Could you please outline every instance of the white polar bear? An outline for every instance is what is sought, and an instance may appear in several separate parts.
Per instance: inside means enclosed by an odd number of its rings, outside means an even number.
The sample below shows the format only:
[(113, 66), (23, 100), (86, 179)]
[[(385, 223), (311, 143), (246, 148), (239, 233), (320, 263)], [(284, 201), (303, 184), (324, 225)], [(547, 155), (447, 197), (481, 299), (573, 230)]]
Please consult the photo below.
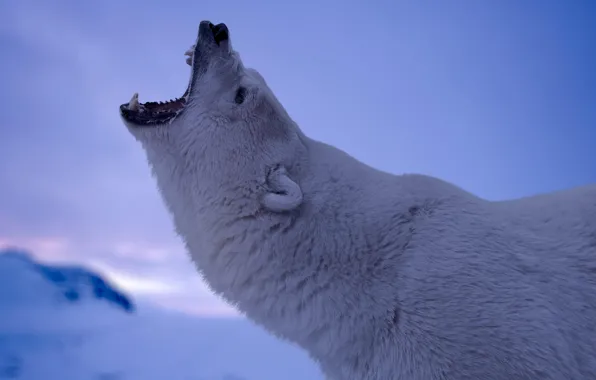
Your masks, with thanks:
[(369, 167), (336, 148), (308, 138), (300, 131), (257, 72), (244, 67), (237, 53), (231, 48), (228, 27), (203, 21), (194, 47), (188, 53), (192, 73), (188, 89), (181, 98), (164, 103), (139, 103), (137, 95), (119, 109), (130, 132), (143, 145), (164, 200), (195, 264), (212, 289), (270, 332), (301, 346), (318, 362), (329, 380), (427, 380), (596, 379), (596, 186), (505, 202), (488, 202), (445, 182), (421, 175), (393, 175)]

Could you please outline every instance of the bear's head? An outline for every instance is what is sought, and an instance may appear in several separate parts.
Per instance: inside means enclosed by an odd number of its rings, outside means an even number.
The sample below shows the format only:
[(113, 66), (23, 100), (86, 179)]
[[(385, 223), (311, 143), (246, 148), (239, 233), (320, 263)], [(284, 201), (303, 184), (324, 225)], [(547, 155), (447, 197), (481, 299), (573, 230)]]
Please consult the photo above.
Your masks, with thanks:
[(198, 193), (213, 193), (232, 187), (245, 187), (254, 194), (262, 206), (274, 212), (293, 210), (302, 203), (302, 194), (298, 181), (301, 163), (306, 159), (306, 138), (281, 105), (258, 72), (245, 67), (237, 52), (232, 49), (229, 30), (225, 24), (215, 25), (208, 21), (201, 21), (196, 42), (187, 53), (191, 72), (188, 86), (182, 97), (171, 101), (140, 103), (136, 93), (128, 103), (120, 105), (121, 117), (131, 133), (143, 146), (161, 189), (171, 185), (193, 189)]

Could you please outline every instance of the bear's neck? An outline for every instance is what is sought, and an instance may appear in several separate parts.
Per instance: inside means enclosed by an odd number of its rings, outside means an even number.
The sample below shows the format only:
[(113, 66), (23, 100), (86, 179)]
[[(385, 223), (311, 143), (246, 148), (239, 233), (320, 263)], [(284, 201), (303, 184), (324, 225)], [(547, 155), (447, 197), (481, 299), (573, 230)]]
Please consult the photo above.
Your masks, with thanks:
[[(298, 181), (305, 195), (305, 202), (299, 210), (292, 213), (278, 214), (261, 211), (257, 198), (252, 201), (230, 189), (222, 189), (219, 199), (206, 200), (188, 183), (171, 178), (172, 168), (163, 167), (157, 175), (163, 197), (174, 217), (177, 230), (185, 241), (190, 254), (212, 289), (236, 306), (250, 318), (274, 333), (297, 343), (321, 360), (348, 351), (355, 339), (369, 339), (368, 332), (375, 325), (384, 326), (393, 320), (398, 302), (400, 269), (416, 220), (443, 197), (458, 194), (459, 190), (443, 182), (427, 177), (414, 175), (396, 176), (369, 167), (336, 148), (314, 141), (309, 141), (309, 163)], [(352, 353), (357, 356), (367, 353)]]

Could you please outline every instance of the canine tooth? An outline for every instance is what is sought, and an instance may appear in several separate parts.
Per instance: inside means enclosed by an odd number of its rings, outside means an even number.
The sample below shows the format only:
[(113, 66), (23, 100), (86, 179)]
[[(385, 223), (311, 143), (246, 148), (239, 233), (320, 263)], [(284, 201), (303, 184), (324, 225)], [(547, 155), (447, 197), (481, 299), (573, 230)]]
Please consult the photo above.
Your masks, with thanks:
[(128, 109), (133, 111), (137, 111), (139, 107), (138, 94), (139, 93), (134, 93), (131, 99), (128, 104)]
[(193, 45), (183, 54), (189, 58), (186, 58), (186, 62), (188, 65), (192, 65), (192, 59), (194, 54), (195, 46), (196, 45)]

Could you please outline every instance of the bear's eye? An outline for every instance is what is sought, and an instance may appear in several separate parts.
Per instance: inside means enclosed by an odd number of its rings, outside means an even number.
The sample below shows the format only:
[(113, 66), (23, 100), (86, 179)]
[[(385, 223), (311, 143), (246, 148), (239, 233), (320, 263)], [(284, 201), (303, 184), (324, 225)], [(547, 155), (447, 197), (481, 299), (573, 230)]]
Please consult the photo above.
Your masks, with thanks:
[(244, 102), (246, 95), (246, 93), (247, 91), (245, 87), (239, 87), (236, 93), (235, 98), (234, 100), (236, 104), (241, 104)]

